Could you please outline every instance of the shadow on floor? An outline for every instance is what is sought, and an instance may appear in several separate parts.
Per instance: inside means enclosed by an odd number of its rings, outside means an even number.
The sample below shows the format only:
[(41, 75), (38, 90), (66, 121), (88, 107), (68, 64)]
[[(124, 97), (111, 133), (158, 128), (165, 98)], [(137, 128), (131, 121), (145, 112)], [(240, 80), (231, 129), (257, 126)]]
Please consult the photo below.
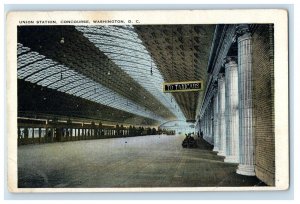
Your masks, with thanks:
[[(219, 182), (217, 186), (219, 187), (223, 187), (248, 186), (267, 186), (265, 183), (260, 180), (255, 176), (247, 176), (236, 174), (234, 170), (234, 172), (229, 173), (223, 180)], [(217, 153), (212, 151), (214, 146), (205, 141), (204, 139), (199, 137), (199, 138), (196, 139), (197, 143), (197, 148), (202, 150), (206, 150), (210, 152), (210, 154), (217, 155)], [(224, 161), (224, 157), (222, 156), (216, 156), (223, 159), (222, 161)], [(235, 169), (236, 170), (238, 166), (238, 164), (236, 164)], [(219, 169), (222, 171), (225, 169)]]
[(213, 145), (210, 144), (203, 139), (204, 138), (199, 137), (197, 139), (196, 137), (197, 148), (204, 150), (208, 150), (212, 151), (213, 149)]

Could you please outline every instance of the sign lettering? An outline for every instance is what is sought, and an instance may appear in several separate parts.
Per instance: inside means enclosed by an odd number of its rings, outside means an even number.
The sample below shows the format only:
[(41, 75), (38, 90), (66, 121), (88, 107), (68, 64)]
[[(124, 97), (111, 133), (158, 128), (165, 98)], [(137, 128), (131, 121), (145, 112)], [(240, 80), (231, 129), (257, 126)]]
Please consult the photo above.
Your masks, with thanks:
[(201, 81), (188, 81), (186, 82), (172, 82), (164, 83), (163, 86), (163, 92), (180, 92), (195, 91), (199, 91), (203, 90), (203, 82)]

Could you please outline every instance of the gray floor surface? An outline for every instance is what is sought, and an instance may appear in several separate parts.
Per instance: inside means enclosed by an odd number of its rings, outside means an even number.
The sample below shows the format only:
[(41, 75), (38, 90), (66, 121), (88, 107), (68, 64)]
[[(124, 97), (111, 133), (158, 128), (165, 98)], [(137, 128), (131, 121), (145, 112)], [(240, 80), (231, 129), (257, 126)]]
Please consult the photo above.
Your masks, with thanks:
[(205, 141), (199, 140), (199, 148), (182, 148), (181, 143), (184, 137), (180, 136), (155, 135), (153, 136), (145, 136), (125, 138), (103, 139), (44, 144), (38, 145), (26, 145), (18, 147), (18, 183), (19, 187), (43, 188), (47, 187), (62, 188), (70, 188), (82, 187), (86, 188), (101, 187), (184, 187), (219, 186), (260, 186), (264, 184), (255, 177), (250, 177), (238, 175), (235, 172), (237, 164), (224, 163), (222, 157), (216, 155)]

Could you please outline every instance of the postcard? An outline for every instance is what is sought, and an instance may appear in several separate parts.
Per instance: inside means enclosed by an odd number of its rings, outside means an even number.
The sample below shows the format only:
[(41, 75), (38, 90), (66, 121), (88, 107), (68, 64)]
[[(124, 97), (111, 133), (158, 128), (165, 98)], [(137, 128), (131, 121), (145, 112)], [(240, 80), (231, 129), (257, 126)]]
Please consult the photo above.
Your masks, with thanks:
[(289, 188), (288, 53), (288, 11), (277, 9), (237, 9), (233, 10), (207, 10), (97, 11), (54, 11), (8, 12), (6, 22), (7, 72), (8, 188), (10, 192), (126, 192), (199, 191), (254, 191), (285, 190)]

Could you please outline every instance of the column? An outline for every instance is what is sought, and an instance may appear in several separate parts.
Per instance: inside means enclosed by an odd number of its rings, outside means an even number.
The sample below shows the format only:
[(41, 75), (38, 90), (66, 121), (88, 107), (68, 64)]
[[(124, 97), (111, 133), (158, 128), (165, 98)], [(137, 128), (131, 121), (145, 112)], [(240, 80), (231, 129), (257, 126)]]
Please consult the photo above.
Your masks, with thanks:
[(44, 143), (47, 143), (48, 141), (48, 134), (49, 128), (48, 130), (47, 125), (45, 129), (46, 132), (44, 136)]
[(206, 128), (205, 123), (205, 119), (206, 119), (205, 115), (205, 111), (204, 110), (203, 121), (203, 140), (204, 138), (206, 133), (206, 129), (204, 128)]
[(34, 144), (34, 128), (30, 127), (29, 130), (30, 131), (29, 134), (29, 144)]
[(39, 143), (41, 143), (41, 128), (40, 127), (38, 128), (39, 132), (38, 130), (39, 138)]
[(56, 129), (52, 127), (51, 130), (51, 135), (50, 142), (54, 142), (55, 133), (56, 135), (57, 133), (55, 131)]
[(218, 88), (219, 92), (218, 99), (218, 106), (219, 114), (218, 121), (219, 127), (219, 151), (218, 155), (223, 156), (225, 156), (226, 152), (226, 136), (225, 117), (225, 75), (222, 73), (221, 72), (218, 76)]
[(206, 124), (207, 132), (207, 136), (206, 139), (207, 137), (206, 141), (209, 142), (210, 135), (209, 128), (209, 103), (206, 109)]
[(213, 119), (214, 121), (214, 115), (213, 117), (214, 110), (213, 101), (211, 101), (210, 110), (210, 125), (211, 139), (210, 141), (213, 146), (214, 142), (214, 129), (213, 126), (214, 128), (214, 123)]
[(210, 112), (211, 112), (210, 103), (210, 101), (207, 108), (207, 121), (208, 135), (207, 141), (210, 143), (211, 137), (210, 125), (211, 121)]
[(218, 118), (218, 92), (216, 92), (214, 98), (214, 147), (213, 151), (218, 152), (219, 150), (219, 135)]
[(28, 142), (29, 138), (28, 140), (29, 135), (28, 137), (29, 131), (27, 127), (25, 127), (24, 130), (24, 143), (26, 144), (30, 143)]
[(202, 127), (203, 119), (200, 115), (199, 123), (200, 129), (200, 137), (201, 135), (201, 131), (203, 131), (203, 125)]
[(235, 163), (239, 163), (239, 131), (239, 127), (238, 120), (239, 122), (238, 99), (238, 66), (236, 62), (231, 56), (226, 59), (225, 70), (225, 82), (226, 114), (226, 155), (225, 162)]
[(18, 145), (22, 144), (21, 143), (21, 131), (19, 126), (18, 128)]
[(74, 138), (72, 137), (74, 137), (73, 132), (73, 128), (70, 128), (70, 140), (71, 142)]
[(212, 130), (212, 114), (211, 116), (212, 112), (212, 101), (210, 101), (208, 108), (208, 122), (209, 138), (209, 143), (212, 144), (212, 137), (213, 139)]
[(255, 176), (254, 165), (254, 159), (253, 128), (253, 118), (252, 89), (252, 51), (251, 36), (249, 30), (248, 25), (241, 25), (237, 27), (238, 41), (238, 61), (239, 89), (239, 104), (240, 108), (239, 113), (239, 123), (240, 127), (239, 136), (240, 144), (239, 148), (240, 154), (239, 164), (237, 172), (239, 174), (251, 176)]
[(208, 110), (206, 107), (205, 114), (205, 136), (207, 142), (208, 134)]
[(205, 113), (206, 115), (206, 110), (204, 111), (203, 120), (203, 140), (206, 136), (206, 117)]

